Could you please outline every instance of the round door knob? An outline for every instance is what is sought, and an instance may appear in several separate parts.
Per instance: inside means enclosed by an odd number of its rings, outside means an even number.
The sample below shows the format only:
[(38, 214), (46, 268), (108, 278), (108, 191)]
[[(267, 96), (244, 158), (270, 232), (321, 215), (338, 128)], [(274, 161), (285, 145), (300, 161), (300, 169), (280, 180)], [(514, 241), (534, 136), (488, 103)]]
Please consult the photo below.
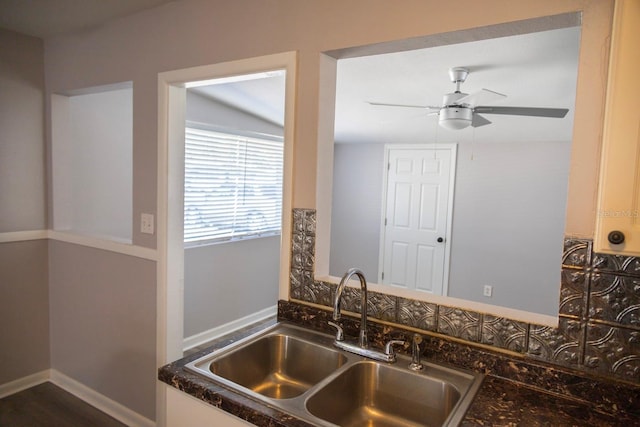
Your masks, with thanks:
[(438, 243), (442, 243), (444, 240), (444, 238), (440, 237), (438, 237), (437, 240)]
[(620, 244), (624, 242), (625, 238), (625, 236), (623, 232), (616, 230), (612, 231), (608, 234), (608, 241), (612, 244)]

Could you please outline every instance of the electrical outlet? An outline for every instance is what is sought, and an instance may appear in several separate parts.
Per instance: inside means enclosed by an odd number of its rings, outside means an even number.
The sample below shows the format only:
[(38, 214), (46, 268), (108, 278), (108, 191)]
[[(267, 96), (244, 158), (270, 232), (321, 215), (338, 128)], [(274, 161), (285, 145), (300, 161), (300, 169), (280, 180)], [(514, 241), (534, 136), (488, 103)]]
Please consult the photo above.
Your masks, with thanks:
[(154, 214), (142, 213), (141, 216), (141, 232), (147, 234), (154, 234)]
[(488, 285), (485, 285), (483, 289), (483, 295), (486, 297), (491, 297), (492, 295), (492, 286)]

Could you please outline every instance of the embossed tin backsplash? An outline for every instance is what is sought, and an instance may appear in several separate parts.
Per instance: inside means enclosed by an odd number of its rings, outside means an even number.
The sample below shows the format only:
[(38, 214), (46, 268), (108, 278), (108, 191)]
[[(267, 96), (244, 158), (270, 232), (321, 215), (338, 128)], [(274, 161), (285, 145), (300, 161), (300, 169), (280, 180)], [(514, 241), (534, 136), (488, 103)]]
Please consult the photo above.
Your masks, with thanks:
[[(475, 343), (480, 343), (520, 353), (525, 357), (579, 370), (592, 374), (640, 384), (640, 258), (592, 253), (592, 241), (567, 237), (565, 241), (562, 265), (559, 324), (557, 328), (526, 323), (488, 314), (373, 292), (369, 292), (368, 314), (371, 318), (442, 334)], [(290, 299), (331, 307), (335, 285), (314, 280), (316, 213), (311, 209), (293, 209), (292, 256), (290, 276)], [(360, 289), (346, 288), (342, 308), (352, 312), (360, 313)]]

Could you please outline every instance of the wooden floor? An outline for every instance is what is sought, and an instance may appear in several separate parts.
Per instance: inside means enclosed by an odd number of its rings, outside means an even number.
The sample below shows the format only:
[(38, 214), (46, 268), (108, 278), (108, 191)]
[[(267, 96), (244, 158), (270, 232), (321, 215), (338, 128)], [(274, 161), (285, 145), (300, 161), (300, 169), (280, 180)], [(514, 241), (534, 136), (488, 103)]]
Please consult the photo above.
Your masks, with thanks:
[(86, 426), (97, 427), (121, 427), (125, 425), (91, 406), (69, 393), (51, 383), (45, 383), (0, 399), (0, 427), (82, 427)]

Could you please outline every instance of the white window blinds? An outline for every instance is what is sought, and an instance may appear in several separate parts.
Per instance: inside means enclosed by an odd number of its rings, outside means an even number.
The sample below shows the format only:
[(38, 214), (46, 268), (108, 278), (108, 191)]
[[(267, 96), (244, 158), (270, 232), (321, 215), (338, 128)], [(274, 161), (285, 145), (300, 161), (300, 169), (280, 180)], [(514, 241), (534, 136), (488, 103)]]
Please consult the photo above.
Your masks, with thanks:
[(187, 127), (185, 138), (184, 239), (184, 243), (203, 241), (217, 241), (237, 239), (267, 234), (279, 233), (281, 228), (283, 158), (283, 141), (264, 137), (249, 137)]

